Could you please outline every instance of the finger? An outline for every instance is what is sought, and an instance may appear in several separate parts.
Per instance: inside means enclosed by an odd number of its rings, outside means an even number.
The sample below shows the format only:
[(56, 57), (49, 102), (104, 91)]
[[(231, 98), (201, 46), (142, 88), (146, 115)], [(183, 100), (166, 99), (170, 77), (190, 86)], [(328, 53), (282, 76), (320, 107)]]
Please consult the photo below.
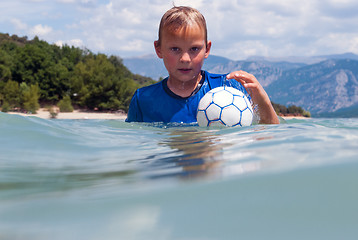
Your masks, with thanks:
[(234, 79), (232, 78), (236, 79), (240, 78), (241, 74), (242, 76), (243, 71), (239, 70), (241, 71), (237, 71), (229, 73), (226, 77), (228, 78), (226, 79)]
[(243, 83), (245, 84), (241, 84), (247, 89), (252, 89), (257, 87), (257, 84), (253, 83)]
[(233, 79), (235, 75), (236, 72), (231, 72), (233, 73), (229, 73), (226, 77), (228, 79)]
[(235, 80), (243, 85), (247, 83), (244, 79), (240, 78), (236, 79)]

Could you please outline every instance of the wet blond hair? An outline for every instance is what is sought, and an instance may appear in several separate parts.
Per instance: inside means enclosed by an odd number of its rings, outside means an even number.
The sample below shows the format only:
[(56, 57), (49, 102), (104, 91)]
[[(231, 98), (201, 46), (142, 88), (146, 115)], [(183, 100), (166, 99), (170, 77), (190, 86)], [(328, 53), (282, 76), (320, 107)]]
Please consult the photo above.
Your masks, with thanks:
[(185, 6), (180, 6), (178, 7), (174, 7), (170, 9), (165, 13), (161, 19), (159, 27), (158, 38), (157, 44), (160, 46), (163, 32), (165, 30), (173, 33), (179, 30), (184, 30), (189, 27), (193, 26), (197, 26), (204, 31), (205, 37), (205, 44), (207, 44), (207, 30), (206, 21), (203, 15), (197, 10), (193, 8)]

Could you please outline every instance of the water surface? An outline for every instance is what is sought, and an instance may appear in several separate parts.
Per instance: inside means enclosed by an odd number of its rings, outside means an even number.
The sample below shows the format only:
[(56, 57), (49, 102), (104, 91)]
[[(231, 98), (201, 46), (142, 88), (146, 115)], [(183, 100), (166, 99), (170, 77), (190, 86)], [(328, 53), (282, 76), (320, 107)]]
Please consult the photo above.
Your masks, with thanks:
[(358, 119), (321, 119), (291, 120), (279, 125), (256, 125), (249, 127), (210, 129), (191, 126), (127, 123), (116, 120), (49, 120), (0, 113), (0, 239), (316, 239), (356, 239), (358, 232)]

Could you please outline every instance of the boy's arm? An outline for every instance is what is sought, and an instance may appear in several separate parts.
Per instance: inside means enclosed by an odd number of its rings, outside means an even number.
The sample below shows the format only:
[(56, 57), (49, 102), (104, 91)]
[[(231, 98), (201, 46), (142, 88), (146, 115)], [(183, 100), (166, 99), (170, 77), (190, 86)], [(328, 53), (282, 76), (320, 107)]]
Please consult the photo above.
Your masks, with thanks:
[(138, 102), (138, 89), (134, 94), (131, 100), (129, 108), (127, 115), (126, 122), (143, 122), (143, 117), (141, 112), (140, 109)]
[(227, 79), (234, 79), (239, 82), (247, 89), (251, 96), (253, 103), (258, 106), (258, 111), (260, 118), (259, 123), (266, 124), (278, 124), (280, 123), (276, 113), (266, 92), (264, 89), (255, 77), (255, 76), (244, 71), (236, 71), (227, 75)]

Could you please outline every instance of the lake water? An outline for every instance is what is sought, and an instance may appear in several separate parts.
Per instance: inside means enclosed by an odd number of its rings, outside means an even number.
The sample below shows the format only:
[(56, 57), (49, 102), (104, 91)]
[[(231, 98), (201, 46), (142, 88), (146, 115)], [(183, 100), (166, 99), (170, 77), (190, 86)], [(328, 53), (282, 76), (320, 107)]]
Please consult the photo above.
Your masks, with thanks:
[(290, 120), (279, 125), (258, 125), (242, 128), (209, 129), (190, 126), (132, 124), (117, 120), (49, 120), (0, 113), (0, 239), (72, 240), (117, 239), (271, 239), (358, 239), (358, 119), (322, 119)]

